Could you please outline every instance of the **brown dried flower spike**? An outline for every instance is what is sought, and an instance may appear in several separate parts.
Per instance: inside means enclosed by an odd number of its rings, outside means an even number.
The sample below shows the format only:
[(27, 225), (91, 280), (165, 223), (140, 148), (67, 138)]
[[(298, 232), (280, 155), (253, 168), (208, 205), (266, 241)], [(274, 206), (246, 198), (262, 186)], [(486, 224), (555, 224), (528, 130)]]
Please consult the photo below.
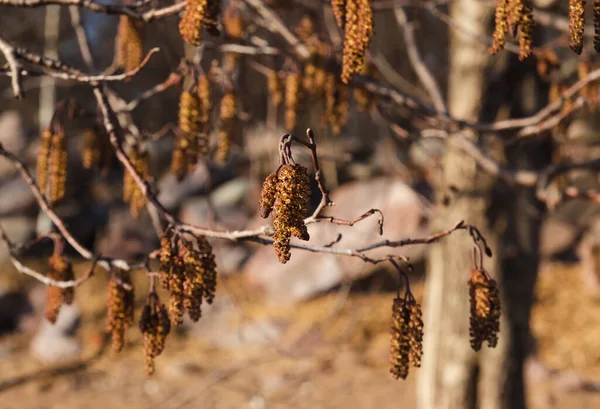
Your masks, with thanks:
[[(71, 304), (74, 299), (74, 287), (62, 288), (50, 285), (46, 289), (45, 316), (51, 323), (55, 323), (61, 306), (63, 304)], [(59, 253), (54, 253), (49, 260), (49, 270), (47, 276), (49, 278), (58, 281), (69, 281), (74, 279), (74, 275), (71, 263), (67, 260)]]
[(145, 371), (149, 375), (153, 374), (155, 370), (154, 358), (163, 352), (167, 335), (170, 333), (171, 327), (166, 307), (160, 301), (156, 292), (151, 292), (147, 299), (145, 306), (143, 307), (139, 326), (144, 338)]
[(131, 17), (123, 15), (120, 18), (116, 43), (116, 53), (118, 66), (127, 72), (131, 71), (139, 66), (143, 57), (143, 44), (140, 31), (141, 29), (142, 23), (131, 18)]
[(476, 351), (480, 350), (484, 341), (487, 341), (489, 347), (495, 347), (497, 344), (500, 325), (501, 307), (498, 288), (496, 281), (490, 278), (488, 274), (484, 270), (478, 269), (473, 269), (471, 273), (471, 277), (469, 281), (470, 309), (470, 327), (471, 347)]
[(197, 46), (201, 44), (203, 26), (213, 35), (219, 35), (217, 18), (220, 10), (220, 0), (189, 0), (185, 9), (184, 15), (181, 20), (179, 26), (180, 33), (183, 39), (189, 44)]
[(354, 75), (362, 70), (364, 62), (365, 53), (373, 33), (373, 12), (370, 0), (347, 0), (345, 12), (345, 31), (341, 79), (347, 85)]
[(390, 371), (396, 379), (400, 378), (404, 379), (408, 376), (409, 370), (409, 365), (416, 367), (420, 367), (423, 348), (423, 325), (421, 307), (415, 300), (411, 293), (408, 291), (404, 298), (395, 297), (392, 309), (392, 318), (390, 352), (390, 362), (391, 366)]
[(134, 318), (134, 293), (132, 283), (128, 272), (122, 271), (119, 275), (113, 273), (108, 284), (108, 306), (106, 330), (112, 334), (112, 348), (114, 352), (120, 352), (124, 345), (124, 338), (125, 330), (132, 325)]
[(569, 46), (576, 54), (581, 54), (583, 47), (583, 40), (585, 21), (585, 0), (569, 0)]

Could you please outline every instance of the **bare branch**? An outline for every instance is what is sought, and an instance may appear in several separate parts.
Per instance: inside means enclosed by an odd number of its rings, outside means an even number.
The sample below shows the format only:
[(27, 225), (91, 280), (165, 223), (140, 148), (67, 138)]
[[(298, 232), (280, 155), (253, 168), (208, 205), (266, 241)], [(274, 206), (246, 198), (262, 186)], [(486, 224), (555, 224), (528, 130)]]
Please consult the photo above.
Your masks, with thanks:
[(18, 63), (16, 60), (15, 49), (8, 43), (1, 38), (0, 39), (0, 50), (4, 55), (9, 67), (11, 78), (11, 83), (13, 91), (14, 96), (18, 98), (22, 98), (23, 94), (21, 80), (21, 71)]

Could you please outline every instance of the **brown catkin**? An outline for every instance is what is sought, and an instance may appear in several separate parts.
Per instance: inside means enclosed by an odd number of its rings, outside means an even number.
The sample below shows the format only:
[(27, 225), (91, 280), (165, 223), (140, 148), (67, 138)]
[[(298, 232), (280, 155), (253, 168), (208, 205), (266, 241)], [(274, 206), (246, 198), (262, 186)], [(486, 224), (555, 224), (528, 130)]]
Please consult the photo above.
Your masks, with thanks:
[(83, 167), (87, 169), (91, 169), (99, 166), (101, 160), (102, 152), (100, 146), (98, 133), (93, 129), (89, 129), (85, 131), (84, 138), (84, 145), (82, 151), (82, 163)]
[(369, 0), (347, 0), (345, 18), (345, 31), (343, 52), (341, 80), (347, 85), (354, 75), (362, 70), (364, 63), (364, 57), (373, 33), (373, 22), (372, 7)]
[(500, 322), (501, 308), (498, 287), (496, 281), (488, 277), (486, 273), (480, 270), (473, 269), (471, 273), (471, 277), (468, 282), (469, 286), (470, 306), (470, 336), (471, 347), (476, 351), (480, 350), (483, 342), (487, 341), (488, 346), (493, 348), (497, 345)]
[(220, 109), (220, 123), (218, 135), (216, 158), (217, 162), (224, 163), (227, 159), (231, 150), (232, 140), (235, 123), (236, 112), (237, 108), (237, 99), (234, 93), (229, 92), (225, 94), (221, 100)]
[(273, 106), (276, 108), (281, 104), (282, 98), (282, 90), (281, 83), (279, 79), (278, 72), (275, 70), (270, 71), (267, 77), (267, 88), (270, 96), (270, 100)]
[[(130, 212), (133, 219), (137, 220), (146, 204), (147, 199), (130, 172), (126, 169), (124, 173), (124, 201), (130, 204)], [(148, 151), (140, 151), (138, 147), (134, 147), (131, 151), (129, 155), (131, 162), (139, 175), (145, 180), (147, 180), (149, 175), (149, 170)]]
[[(55, 323), (61, 306), (63, 304), (71, 304), (74, 299), (74, 287), (62, 288), (50, 285), (46, 288), (45, 315), (46, 317), (51, 323)], [(49, 270), (47, 274), (47, 278), (57, 281), (69, 281), (74, 279), (74, 275), (71, 263), (60, 254), (54, 253), (49, 260)]]
[(287, 164), (281, 166), (278, 175), (277, 189), (275, 195), (275, 200), (272, 213), (275, 232), (274, 237), (274, 247), (278, 256), (279, 261), (284, 264), (290, 259), (290, 238), (293, 236), (305, 241), (309, 240), (309, 234), (303, 220), (308, 214), (310, 202), (310, 180), (308, 176), (306, 168), (299, 164)]
[(600, 53), (600, 0), (593, 0), (593, 10), (594, 32), (594, 47), (596, 52)]
[(49, 192), (48, 196), (51, 203), (53, 204), (61, 200), (65, 194), (67, 179), (67, 170), (68, 162), (66, 138), (64, 133), (62, 130), (52, 134), (51, 148), (49, 160)]
[(505, 40), (507, 34), (509, 29), (508, 24), (508, 0), (496, 0), (495, 17), (495, 28), (493, 38), (493, 43), (489, 50), (490, 54), (495, 54), (504, 48)]
[(399, 298), (395, 298), (393, 302), (392, 311), (392, 325), (390, 331), (391, 338), (390, 345), (390, 372), (395, 379), (401, 378), (406, 379), (409, 372), (409, 358), (411, 350), (410, 339), (410, 331), (409, 324), (410, 318), (409, 311), (406, 307), (404, 299)]
[[(134, 310), (135, 304), (132, 283), (128, 272), (123, 271), (119, 276), (113, 274), (108, 284), (108, 310), (107, 315), (106, 330), (111, 333), (112, 349), (115, 352), (120, 352), (124, 346), (125, 334), (125, 330), (132, 325), (134, 318)], [(129, 290), (123, 287), (130, 286)]]
[(409, 363), (415, 367), (420, 367), (423, 351), (423, 341), (424, 327), (422, 319), (422, 313), (421, 306), (412, 298), (408, 299), (405, 307), (409, 310), (409, 317), (408, 321), (409, 331), (409, 346), (410, 344)]
[(585, 23), (585, 0), (569, 0), (569, 46), (576, 54), (581, 54), (583, 47), (583, 39)]
[(52, 140), (52, 132), (50, 128), (47, 128), (42, 131), (40, 138), (40, 144), (38, 149), (37, 162), (36, 175), (37, 173), (37, 184), (41, 194), (45, 195), (47, 189), (48, 179), (48, 169)]
[(179, 132), (174, 150), (172, 155), (171, 170), (176, 176), (178, 180), (182, 180), (193, 168), (196, 164), (198, 159), (199, 140), (202, 127), (202, 122), (201, 101), (198, 92), (192, 92), (185, 90), (180, 94), (179, 111)]
[(259, 204), (259, 210), (261, 218), (267, 218), (271, 213), (275, 200), (278, 179), (276, 173), (270, 173), (267, 177), (263, 183), (261, 191), (261, 196)]
[(287, 74), (285, 82), (285, 127), (288, 132), (292, 132), (296, 125), (299, 106), (301, 96), (300, 91), (300, 75), (297, 73), (291, 72)]
[(507, 11), (507, 17), (508, 29), (511, 36), (516, 37), (518, 33), (520, 23), (522, 18), (523, 12), (523, 0), (508, 0)]
[(229, 38), (235, 41), (239, 41), (243, 40), (244, 36), (244, 22), (242, 18), (242, 14), (238, 2), (230, 1), (223, 14), (223, 24), (225, 32)]
[(337, 24), (340, 29), (345, 29), (345, 21), (346, 0), (331, 0), (331, 4), (333, 13), (335, 17)]
[(139, 327), (144, 339), (145, 370), (148, 375), (152, 375), (155, 371), (155, 365), (154, 358), (163, 352), (167, 335), (170, 333), (171, 327), (166, 307), (160, 301), (156, 293), (152, 292), (148, 297), (145, 305), (142, 310)]
[(128, 16), (122, 15), (120, 18), (116, 43), (117, 50), (116, 51), (118, 66), (127, 72), (133, 70), (139, 66), (143, 58), (143, 43), (141, 35), (141, 22), (135, 20)]
[(219, 35), (218, 24), (218, 17), (220, 6), (220, 0), (189, 0), (182, 18), (179, 24), (179, 30), (182, 37), (187, 43), (197, 46), (201, 44), (202, 38), (202, 29), (206, 28), (212, 35)]
[(522, 7), (521, 8), (521, 16), (518, 29), (520, 50), (519, 59), (523, 60), (531, 55), (532, 50), (533, 30), (534, 26), (533, 13), (533, 7), (530, 0), (521, 0)]

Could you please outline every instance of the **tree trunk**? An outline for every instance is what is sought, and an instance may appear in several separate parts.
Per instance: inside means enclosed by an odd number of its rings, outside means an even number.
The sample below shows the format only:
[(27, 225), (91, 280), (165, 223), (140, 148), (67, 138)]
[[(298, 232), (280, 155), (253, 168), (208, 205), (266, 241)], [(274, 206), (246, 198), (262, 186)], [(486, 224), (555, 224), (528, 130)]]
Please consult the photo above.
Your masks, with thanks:
[[(475, 408), (477, 399), (477, 356), (471, 349), (469, 341), (469, 307), (467, 282), (472, 266), (472, 242), (468, 236), (458, 234), (429, 248), (425, 305), (425, 329), (423, 366), (419, 374), (418, 395), (420, 409), (450, 409)], [(451, 32), (449, 55), (448, 110), (455, 117), (466, 120), (475, 121), (479, 119), (486, 86), (485, 71), (490, 58), (485, 49), (473, 38), (487, 35), (490, 9), (478, 0), (459, 0), (451, 4), (450, 15), (457, 25), (464, 28), (464, 32)], [(493, 182), (478, 169), (474, 161), (449, 143), (436, 188), (436, 214), (431, 226), (433, 230), (442, 230), (462, 219), (480, 228), (492, 250), (496, 250), (496, 236), (488, 224), (487, 212)], [(496, 259), (485, 259), (485, 266), (492, 276), (496, 275)], [(505, 334), (503, 334), (495, 352), (501, 354), (505, 349)], [(500, 393), (487, 387), (486, 395)]]
[[(444, 159), (436, 192), (437, 206), (431, 229), (438, 231), (463, 220), (480, 228), (495, 256), (484, 260), (484, 266), (500, 284), (503, 305), (500, 338), (496, 349), (485, 346), (477, 354), (471, 350), (469, 342), (469, 311), (467, 282), (472, 266), (470, 237), (455, 235), (430, 248), (425, 301), (425, 328), (423, 365), (418, 380), (419, 409), (522, 409), (526, 407), (522, 365), (531, 348), (529, 320), (539, 260), (538, 243), (541, 211), (536, 204), (533, 192), (525, 190), (506, 192), (502, 198), (497, 197), (492, 180), (478, 170), (473, 160), (450, 145)], [(486, 83), (485, 72), (490, 58), (473, 37), (488, 35), (489, 9), (476, 0), (459, 0), (451, 7), (451, 17), (471, 35), (455, 34), (451, 36), (449, 60), (448, 106), (451, 114), (459, 118), (474, 121), (480, 118), (486, 94), (490, 90)], [(549, 162), (549, 149), (520, 146), (506, 153), (511, 166), (536, 169)], [(540, 94), (520, 87), (536, 81), (522, 81), (530, 67), (519, 61), (518, 71), (504, 75), (503, 86), (511, 89), (503, 96), (518, 95), (512, 106), (522, 105), (524, 95)], [(539, 100), (532, 107), (518, 107), (522, 110), (513, 114), (524, 115), (540, 107)], [(502, 99), (495, 95), (494, 108)]]

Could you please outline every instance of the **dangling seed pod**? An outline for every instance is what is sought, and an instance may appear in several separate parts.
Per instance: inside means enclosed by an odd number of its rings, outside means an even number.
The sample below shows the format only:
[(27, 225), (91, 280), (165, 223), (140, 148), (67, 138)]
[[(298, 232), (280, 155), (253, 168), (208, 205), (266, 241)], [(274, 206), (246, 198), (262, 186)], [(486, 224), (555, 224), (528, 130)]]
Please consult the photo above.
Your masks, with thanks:
[(505, 40), (507, 34), (509, 30), (508, 23), (508, 4), (509, 0), (496, 0), (495, 17), (495, 28), (493, 38), (493, 42), (492, 46), (489, 50), (490, 54), (494, 55), (504, 48)]
[[(131, 279), (128, 272), (122, 271), (118, 277), (114, 273), (108, 283), (108, 310), (107, 315), (106, 330), (111, 333), (112, 345), (113, 352), (120, 352), (124, 345), (125, 330), (133, 324), (135, 303), (134, 300), (134, 293)], [(130, 289), (123, 288), (128, 285)]]
[(422, 319), (422, 315), (421, 306), (410, 296), (406, 303), (406, 307), (409, 311), (409, 317), (408, 321), (409, 331), (409, 342), (410, 348), (409, 357), (409, 361), (412, 366), (417, 367), (421, 367), (421, 360), (423, 352), (423, 341), (424, 327)]
[(409, 356), (411, 351), (411, 347), (409, 337), (409, 316), (408, 311), (405, 306), (405, 301), (400, 298), (395, 298), (393, 302), (392, 313), (392, 325), (390, 331), (391, 338), (390, 347), (390, 372), (395, 379), (401, 378), (406, 379), (409, 372)]
[(180, 94), (179, 115), (179, 131), (172, 157), (171, 169), (179, 182), (193, 169), (197, 162), (198, 158), (199, 141), (202, 125), (202, 116), (200, 103), (200, 99), (197, 92), (195, 93), (185, 90)]
[(48, 176), (49, 161), (52, 142), (52, 130), (48, 128), (42, 131), (40, 138), (40, 145), (38, 150), (37, 161), (37, 167), (36, 171), (37, 175), (37, 184), (41, 194), (45, 196), (47, 188), (48, 182)]
[(600, 0), (594, 0), (593, 5), (594, 32), (594, 47), (596, 52), (600, 53)]
[(143, 44), (141, 36), (141, 22), (134, 20), (128, 16), (122, 15), (120, 18), (116, 43), (117, 65), (127, 72), (131, 71), (139, 66), (143, 57)]
[(476, 351), (480, 350), (483, 342), (487, 341), (488, 346), (493, 348), (497, 345), (500, 322), (501, 308), (498, 288), (496, 281), (491, 279), (483, 270), (473, 269), (471, 273), (471, 277), (469, 281), (470, 309), (470, 327), (471, 347)]
[[(62, 288), (50, 285), (46, 289), (45, 315), (47, 320), (54, 324), (55, 323), (61, 306), (64, 304), (70, 305), (74, 299), (74, 287)], [(70, 281), (74, 279), (74, 275), (71, 263), (58, 253), (54, 253), (49, 260), (49, 270), (46, 277), (56, 281)]]
[(569, 46), (576, 54), (581, 54), (583, 47), (583, 39), (585, 23), (585, 0), (569, 0)]
[(169, 307), (170, 320), (173, 325), (181, 325), (186, 309), (192, 321), (197, 321), (201, 315), (201, 305), (204, 300), (211, 305), (214, 298), (216, 287), (216, 265), (212, 248), (204, 236), (197, 236), (195, 245), (180, 235), (175, 235), (168, 229), (161, 238), (161, 248), (159, 253), (160, 265), (160, 279), (162, 286), (170, 292)]
[(303, 220), (308, 214), (308, 210), (310, 203), (310, 180), (308, 176), (306, 168), (299, 164), (286, 164), (281, 166), (278, 173), (278, 181), (272, 213), (275, 232), (274, 237), (274, 246), (280, 262), (284, 264), (290, 259), (290, 238), (293, 236), (305, 241), (309, 240), (309, 234)]
[(221, 100), (220, 111), (220, 123), (218, 135), (218, 141), (216, 157), (217, 162), (224, 163), (227, 159), (231, 150), (231, 140), (233, 135), (237, 106), (236, 95), (230, 92), (225, 94)]
[(99, 145), (99, 139), (98, 135), (94, 129), (89, 129), (85, 131), (84, 138), (84, 144), (82, 152), (82, 163), (83, 167), (87, 169), (91, 169), (99, 166), (101, 158), (101, 151)]
[(64, 131), (60, 130), (52, 135), (51, 150), (49, 160), (49, 201), (53, 204), (61, 200), (65, 194), (67, 179), (67, 168), (68, 164), (67, 147)]
[(218, 25), (217, 21), (220, 7), (220, 0), (189, 0), (183, 16), (179, 24), (180, 33), (183, 39), (189, 44), (197, 46), (201, 44), (202, 38), (202, 30), (204, 26), (212, 35), (219, 35)]
[(277, 185), (278, 179), (276, 173), (272, 173), (268, 175), (263, 184), (261, 192), (261, 196), (259, 204), (259, 208), (260, 214), (262, 218), (266, 218), (270, 215), (275, 202), (275, 198), (277, 189)]
[[(133, 219), (137, 220), (146, 204), (146, 197), (129, 171), (126, 168), (124, 172), (123, 189), (123, 198), (125, 202), (130, 204), (130, 212)], [(129, 159), (139, 175), (145, 180), (148, 178), (149, 174), (148, 151), (143, 150), (136, 146), (129, 152)]]
[(282, 100), (282, 89), (280, 81), (278, 75), (277, 71), (273, 70), (274, 71), (270, 71), (267, 77), (267, 87), (273, 107), (277, 108), (280, 104)]
[(532, 49), (532, 43), (534, 22), (533, 17), (533, 7), (530, 0), (521, 0), (522, 8), (518, 31), (519, 31), (519, 38), (520, 52), (519, 59), (522, 60), (530, 56)]
[(345, 18), (345, 31), (341, 79), (346, 85), (350, 81), (355, 74), (361, 71), (364, 63), (364, 56), (370, 42), (370, 39), (373, 34), (373, 21), (372, 8), (369, 0), (347, 0)]
[(330, 126), (334, 135), (339, 135), (343, 126), (347, 123), (349, 114), (349, 93), (348, 86), (338, 82), (336, 77), (332, 74), (328, 76), (325, 88), (326, 102), (325, 119)]
[(301, 98), (300, 91), (300, 76), (296, 73), (291, 72), (287, 74), (285, 84), (285, 126), (287, 131), (290, 132), (294, 129), (296, 125), (300, 99)]
[(343, 30), (345, 27), (345, 22), (346, 0), (331, 0), (331, 4), (333, 13), (335, 17), (338, 27)]
[(146, 303), (142, 310), (139, 327), (144, 339), (145, 370), (148, 375), (152, 375), (155, 371), (155, 365), (154, 358), (163, 352), (167, 335), (170, 333), (171, 327), (166, 307), (160, 301), (156, 292), (151, 292), (147, 299)]

